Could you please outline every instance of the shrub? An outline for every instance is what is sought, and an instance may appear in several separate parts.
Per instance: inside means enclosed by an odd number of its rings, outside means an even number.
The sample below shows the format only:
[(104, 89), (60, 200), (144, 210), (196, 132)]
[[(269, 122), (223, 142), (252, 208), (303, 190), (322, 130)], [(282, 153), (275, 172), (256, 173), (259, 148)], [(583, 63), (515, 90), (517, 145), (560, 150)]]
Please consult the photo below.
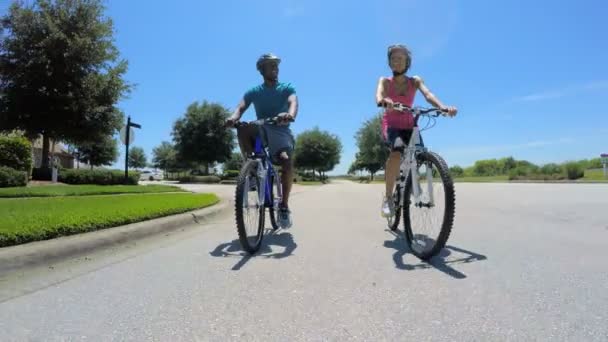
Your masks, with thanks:
[(566, 171), (566, 175), (568, 179), (573, 180), (578, 179), (584, 177), (584, 170), (583, 166), (579, 163), (575, 162), (570, 162), (565, 164), (564, 163), (564, 168)]
[(27, 184), (26, 171), (19, 171), (9, 167), (0, 166), (0, 187), (13, 187), (24, 186)]
[(235, 170), (225, 170), (222, 176), (223, 181), (224, 180), (229, 179), (234, 179), (238, 177), (240, 172), (241, 171)]
[(221, 178), (217, 176), (184, 176), (179, 178), (179, 182), (182, 183), (203, 183), (208, 184), (219, 183), (221, 180)]
[[(124, 172), (117, 170), (95, 170), (73, 169), (64, 169), (59, 172), (59, 181), (68, 184), (86, 184), (109, 185), (114, 185), (125, 184), (124, 179)], [(128, 185), (137, 185), (139, 178), (139, 172), (129, 172), (127, 182)]]
[(18, 171), (30, 172), (32, 167), (32, 147), (30, 142), (25, 137), (19, 136), (0, 136), (0, 166), (8, 167)]

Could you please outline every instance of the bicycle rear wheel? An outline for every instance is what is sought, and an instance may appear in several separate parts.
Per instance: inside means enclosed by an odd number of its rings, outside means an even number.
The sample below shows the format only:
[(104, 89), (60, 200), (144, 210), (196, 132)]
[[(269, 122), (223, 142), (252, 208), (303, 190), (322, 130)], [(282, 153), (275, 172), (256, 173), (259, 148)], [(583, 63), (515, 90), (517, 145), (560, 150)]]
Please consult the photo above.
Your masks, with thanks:
[(418, 199), (414, 198), (411, 173), (408, 177), (404, 193), (405, 197), (403, 212), (405, 239), (412, 253), (423, 260), (427, 260), (439, 253), (444, 248), (452, 229), (455, 212), (455, 193), (452, 179), (445, 161), (437, 153), (425, 152), (418, 155), (417, 159), (418, 183), (420, 187), (421, 193)]
[(250, 160), (242, 167), (237, 184), (235, 198), (235, 213), (238, 236), (242, 247), (247, 253), (254, 254), (259, 250), (263, 239), (265, 218), (265, 209), (263, 199), (260, 202), (260, 194), (263, 186), (262, 181), (258, 176), (258, 169), (262, 164), (256, 160)]
[(274, 207), (275, 198), (274, 191), (275, 182), (276, 182), (275, 176), (270, 177), (270, 191), (271, 207), (268, 208), (270, 221), (273, 230), (275, 230), (279, 229), (279, 227), (276, 220), (276, 209), (279, 209)]

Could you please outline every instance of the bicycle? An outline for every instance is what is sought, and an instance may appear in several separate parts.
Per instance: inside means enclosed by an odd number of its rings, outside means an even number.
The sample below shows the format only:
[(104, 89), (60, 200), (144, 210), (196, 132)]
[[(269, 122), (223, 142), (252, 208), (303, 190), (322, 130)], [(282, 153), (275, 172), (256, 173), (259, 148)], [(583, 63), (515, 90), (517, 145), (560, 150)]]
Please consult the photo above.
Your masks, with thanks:
[[(259, 249), (263, 239), (265, 227), (265, 213), (268, 208), (271, 225), (274, 231), (279, 228), (276, 219), (276, 213), (282, 200), (282, 184), (273, 167), (267, 147), (263, 145), (262, 137), (258, 134), (255, 138), (254, 149), (253, 153), (247, 157), (239, 173), (235, 194), (235, 212), (237, 231), (242, 248), (250, 254), (255, 254)], [(278, 124), (280, 117), (274, 117), (248, 122), (238, 122), (233, 125), (237, 130), (246, 125)], [(272, 189), (276, 183), (276, 196)], [(251, 197), (250, 192), (257, 192)], [(255, 218), (251, 219), (251, 213)]]
[[(414, 116), (414, 125), (409, 142), (405, 147), (400, 138), (395, 144), (401, 155), (400, 173), (395, 184), (392, 198), (394, 209), (393, 215), (387, 218), (388, 227), (393, 231), (397, 230), (400, 220), (401, 210), (403, 210), (404, 232), (405, 240), (413, 254), (423, 260), (427, 260), (439, 253), (444, 248), (452, 229), (455, 212), (455, 194), (453, 182), (446, 162), (442, 157), (426, 148), (422, 142), (418, 122), (421, 116), (427, 116), (430, 120), (444, 114), (439, 108), (432, 108), (410, 107), (396, 102), (392, 108), (401, 112), (411, 112)], [(423, 224), (423, 220), (433, 221), (431, 210), (444, 208), (443, 213), (437, 213), (441, 222), (429, 222), (439, 230), (437, 234), (425, 234), (429, 229)], [(435, 193), (443, 189), (443, 196)]]

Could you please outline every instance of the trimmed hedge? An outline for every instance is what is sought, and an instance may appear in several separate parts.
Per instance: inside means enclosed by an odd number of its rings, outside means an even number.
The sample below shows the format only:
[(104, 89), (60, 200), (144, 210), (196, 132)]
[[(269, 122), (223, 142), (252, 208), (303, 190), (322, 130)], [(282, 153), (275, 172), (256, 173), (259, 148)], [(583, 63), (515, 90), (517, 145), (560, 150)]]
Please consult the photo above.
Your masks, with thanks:
[(0, 188), (9, 187), (19, 187), (27, 185), (26, 174), (24, 171), (19, 171), (9, 167), (0, 166)]
[[(86, 184), (109, 185), (117, 185), (124, 184), (124, 172), (116, 170), (96, 170), (74, 169), (64, 169), (59, 172), (59, 181), (68, 184)], [(137, 185), (139, 178), (139, 172), (129, 172), (127, 185)]]
[(220, 183), (221, 179), (220, 177), (216, 176), (185, 176), (179, 178), (179, 182), (182, 183), (203, 183), (207, 184)]
[(24, 171), (29, 173), (32, 167), (32, 146), (29, 140), (21, 136), (0, 136), (0, 166), (8, 167), (18, 171)]
[(223, 181), (224, 180), (229, 179), (235, 179), (239, 176), (240, 172), (239, 170), (225, 170), (222, 176)]
[(584, 177), (584, 170), (583, 166), (576, 162), (570, 162), (563, 165), (568, 179), (573, 180), (578, 179)]

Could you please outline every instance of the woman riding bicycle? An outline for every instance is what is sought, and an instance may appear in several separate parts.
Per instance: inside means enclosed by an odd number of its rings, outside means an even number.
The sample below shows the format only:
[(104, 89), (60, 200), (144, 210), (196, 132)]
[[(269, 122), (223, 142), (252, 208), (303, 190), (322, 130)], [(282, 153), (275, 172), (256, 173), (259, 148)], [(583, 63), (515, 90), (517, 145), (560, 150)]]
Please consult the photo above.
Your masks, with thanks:
[(393, 109), (393, 103), (400, 103), (412, 107), (417, 89), (421, 91), (427, 102), (445, 112), (450, 116), (456, 115), (458, 108), (443, 105), (441, 101), (435, 96), (430, 91), (419, 76), (408, 77), (406, 74), (411, 65), (411, 53), (405, 45), (391, 45), (388, 49), (388, 62), (394, 77), (381, 77), (378, 82), (376, 93), (376, 103), (386, 108), (382, 118), (382, 135), (390, 153), (385, 165), (385, 180), (386, 190), (382, 205), (381, 216), (388, 217), (393, 214), (392, 193), (395, 181), (399, 174), (401, 155), (399, 151), (395, 149), (395, 142), (399, 139), (406, 145), (409, 141), (414, 123), (413, 115), (409, 113), (403, 113)]

